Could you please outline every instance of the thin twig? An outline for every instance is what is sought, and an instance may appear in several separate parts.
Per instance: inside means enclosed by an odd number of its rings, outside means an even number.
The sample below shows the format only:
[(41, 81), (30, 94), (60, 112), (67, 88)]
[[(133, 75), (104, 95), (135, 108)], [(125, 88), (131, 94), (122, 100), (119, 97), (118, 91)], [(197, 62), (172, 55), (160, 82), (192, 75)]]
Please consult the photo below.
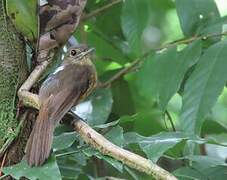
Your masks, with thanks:
[(110, 79), (103, 83), (100, 83), (98, 87), (101, 88), (105, 88), (111, 85), (111, 83), (112, 83), (117, 80), (123, 76), (128, 73), (145, 58), (151, 54), (152, 52), (157, 51), (158, 51), (172, 47), (183, 44), (188, 44), (197, 40), (206, 40), (210, 38), (222, 36), (226, 36), (227, 34), (227, 32), (223, 32), (225, 33), (214, 34), (210, 34), (206, 36), (199, 36), (186, 39), (181, 39), (170, 42), (154, 50), (153, 49), (149, 51), (140, 57), (136, 59), (127, 67), (121, 70), (111, 77)]
[(102, 7), (95, 10), (88, 14), (83, 17), (82, 16), (82, 21), (87, 21), (85, 20), (92, 18), (90, 17), (95, 17), (96, 16), (102, 12), (107, 10), (113, 6), (117, 4), (122, 2), (124, 0), (114, 0), (114, 1)]
[[(98, 88), (105, 88), (111, 85), (111, 83), (112, 83), (117, 80), (121, 77), (128, 73), (129, 71), (130, 73), (132, 69), (139, 64), (142, 60), (143, 59), (147, 57), (151, 54), (151, 51), (149, 51), (140, 57), (136, 59), (128, 66), (124, 68), (118, 72), (108, 80), (106, 82), (102, 83), (101, 82), (98, 86)], [(153, 49), (152, 51), (154, 51)]]
[(136, 59), (138, 60), (133, 61), (128, 67), (124, 68), (118, 72), (108, 80), (106, 82), (102, 83), (101, 82), (98, 86), (98, 88), (105, 88), (111, 85), (114, 81), (118, 80), (118, 79), (126, 74), (132, 70), (130, 69), (132, 69), (141, 62), (141, 59)]
[(188, 44), (197, 40), (207, 40), (207, 39), (221, 36), (225, 36), (227, 35), (227, 31), (222, 33), (216, 33), (210, 34), (203, 36), (205, 35), (190, 37), (192, 38), (183, 38), (167, 43), (164, 45), (156, 49), (157, 51), (168, 48), (178, 45), (184, 44)]

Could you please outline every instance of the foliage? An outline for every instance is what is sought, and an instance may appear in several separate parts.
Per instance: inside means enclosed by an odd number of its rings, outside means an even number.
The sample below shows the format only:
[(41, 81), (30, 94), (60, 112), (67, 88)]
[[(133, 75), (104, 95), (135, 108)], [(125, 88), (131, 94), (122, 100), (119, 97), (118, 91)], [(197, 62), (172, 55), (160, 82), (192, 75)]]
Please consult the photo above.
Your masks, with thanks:
[[(227, 154), (222, 149), (226, 151), (227, 121), (227, 91), (225, 87), (227, 78), (227, 40), (222, 34), (227, 22), (227, 8), (223, 10), (219, 3), (223, 2), (222, 6), (227, 7), (226, 2), (210, 0), (168, 0), (164, 1), (154, 0), (127, 0), (114, 6), (97, 16), (82, 22), (75, 35), (78, 40), (96, 48), (95, 64), (101, 81), (105, 81), (124, 68), (130, 66), (133, 61), (139, 58), (141, 63), (106, 89), (98, 89), (87, 101), (76, 107), (76, 111), (86, 119), (88, 123), (114, 143), (144, 156), (173, 172), (180, 179), (227, 179), (225, 158)], [(97, 178), (102, 170), (102, 176), (115, 176), (128, 179), (151, 179), (130, 169), (114, 159), (104, 156), (84, 143), (77, 134), (62, 124), (55, 131), (54, 153), (59, 167), (50, 168), (48, 172), (58, 179), (90, 179)], [(22, 162), (14, 167), (4, 169), (5, 174), (11, 174), (16, 178), (23, 176), (32, 178), (29, 174), (35, 170), (22, 170), (24, 164)], [(109, 0), (100, 0), (98, 1), (88, 1), (86, 8), (86, 14), (109, 3)], [(42, 178), (44, 170), (35, 168), (37, 177)], [(56, 159), (52, 157), (45, 166), (51, 165)], [(29, 2), (22, 1), (17, 3), (21, 4)], [(61, 177), (59, 171), (55, 168), (60, 169)], [(170, 41), (174, 42), (166, 45)], [(147, 54), (146, 58), (142, 55)]]

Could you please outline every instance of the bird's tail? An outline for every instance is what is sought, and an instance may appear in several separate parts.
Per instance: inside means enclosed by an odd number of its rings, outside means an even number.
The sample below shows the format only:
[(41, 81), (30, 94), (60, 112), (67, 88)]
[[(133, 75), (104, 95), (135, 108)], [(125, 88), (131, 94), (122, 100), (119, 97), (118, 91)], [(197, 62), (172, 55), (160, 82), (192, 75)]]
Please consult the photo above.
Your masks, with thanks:
[(26, 146), (26, 157), (27, 161), (30, 166), (37, 166), (42, 165), (45, 161), (49, 157), (51, 149), (53, 139), (54, 123), (50, 121), (49, 116), (48, 105), (49, 107), (49, 100), (46, 100), (42, 105), (40, 109), (39, 114), (36, 121)]

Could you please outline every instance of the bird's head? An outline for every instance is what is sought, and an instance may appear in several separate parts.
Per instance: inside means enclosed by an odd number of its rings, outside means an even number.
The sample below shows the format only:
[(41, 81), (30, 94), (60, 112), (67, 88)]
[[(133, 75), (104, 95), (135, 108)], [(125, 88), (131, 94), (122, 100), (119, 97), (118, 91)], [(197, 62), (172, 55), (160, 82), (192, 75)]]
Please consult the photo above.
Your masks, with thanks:
[(89, 60), (90, 62), (91, 57), (90, 57), (92, 52), (96, 49), (92, 48), (89, 48), (85, 45), (77, 45), (79, 46), (74, 46), (69, 48), (63, 61), (66, 61), (71, 63), (82, 64)]

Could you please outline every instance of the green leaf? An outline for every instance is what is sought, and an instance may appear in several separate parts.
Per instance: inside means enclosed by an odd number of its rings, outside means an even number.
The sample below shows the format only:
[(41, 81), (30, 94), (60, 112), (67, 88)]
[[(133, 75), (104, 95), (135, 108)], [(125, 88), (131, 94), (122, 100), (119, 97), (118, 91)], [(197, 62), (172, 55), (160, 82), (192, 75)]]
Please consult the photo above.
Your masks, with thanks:
[(60, 169), (61, 174), (63, 179), (77, 179), (80, 174), (83, 173), (83, 167), (86, 166), (86, 160), (87, 160), (85, 155), (81, 152), (77, 153), (57, 158), (58, 165)]
[(90, 148), (91, 149), (84, 150), (83, 153), (87, 156), (89, 157), (96, 156), (96, 157), (105, 161), (115, 168), (120, 172), (122, 173), (123, 171), (123, 167), (122, 163), (121, 163), (118, 161), (110, 157), (103, 155), (98, 151), (94, 149)]
[(213, 179), (222, 180), (226, 179), (227, 164), (222, 160), (215, 157), (203, 156), (198, 155), (194, 156), (189, 156), (184, 158), (191, 160), (193, 163), (192, 162), (192, 167), (197, 170), (207, 178), (205, 179)]
[(37, 36), (38, 29), (37, 16), (36, 11), (37, 13), (37, 1), (35, 0), (19, 0), (21, 1), (15, 0), (7, 0), (7, 13), (15, 25), (18, 31), (21, 33), (26, 37), (31, 41), (31, 42), (36, 43), (34, 42)]
[(125, 139), (125, 143), (129, 144), (134, 143), (132, 144), (136, 143), (139, 144), (140, 147), (145, 153), (148, 157), (150, 159), (154, 161), (156, 161), (168, 150), (173, 147), (180, 142), (185, 139), (187, 139), (187, 136), (179, 132), (162, 132), (158, 134), (153, 136), (147, 137), (142, 136), (134, 132), (130, 132), (132, 133), (126, 133), (124, 136)]
[[(95, 156), (100, 159), (102, 159), (117, 169), (118, 171), (123, 172), (123, 167), (122, 163), (121, 163), (114, 159), (110, 157), (103, 155), (98, 151), (91, 148), (87, 150), (82, 151), (86, 154), (84, 155), (86, 155), (90, 157), (94, 155)], [(109, 132), (105, 134), (105, 137), (113, 143), (117, 145), (118, 146), (122, 147), (123, 143), (124, 143), (123, 130), (120, 126), (118, 126), (113, 128), (109, 131)]]
[(150, 0), (128, 0), (124, 2), (122, 10), (122, 14), (121, 18), (122, 22), (122, 26), (123, 32), (129, 44), (129, 46), (134, 55), (138, 56), (142, 54), (143, 53), (141, 45), (142, 43), (141, 37), (144, 30), (147, 26), (148, 25), (148, 21), (151, 15), (151, 7), (150, 9), (151, 4)]
[[(220, 31), (220, 27), (222, 30), (223, 24), (224, 26), (227, 22), (227, 16), (223, 16), (225, 17), (221, 17), (215, 20), (211, 23), (205, 28), (201, 30), (201, 34), (205, 35), (214, 33), (214, 32), (218, 33), (222, 32)], [(220, 37), (222, 36), (218, 37), (218, 38), (222, 38)]]
[(123, 173), (123, 164), (120, 162), (108, 156), (105, 156), (100, 153), (99, 153), (95, 155), (96, 157), (105, 161), (115, 168), (120, 172)]
[(201, 180), (214, 179), (222, 180), (226, 179), (226, 175), (227, 165), (222, 159), (219, 159), (215, 157), (203, 156), (199, 155), (195, 155), (193, 156), (189, 156), (183, 157), (186, 159), (191, 161), (190, 167), (181, 167), (172, 173), (180, 179), (185, 180), (197, 179)]
[(226, 125), (225, 125), (222, 123), (217, 121), (211, 120), (206, 120), (203, 124), (201, 132), (203, 134), (207, 134), (222, 133), (227, 133), (227, 129)]
[[(134, 102), (132, 98), (131, 91), (130, 91), (128, 82), (123, 79), (120, 79), (112, 85), (113, 100), (114, 100), (113, 106), (112, 113), (119, 117), (123, 116), (124, 115), (130, 115), (135, 113), (135, 111)], [(125, 108), (122, 108), (123, 107)]]
[(106, 135), (105, 133), (105, 137), (113, 143), (118, 146), (122, 147), (124, 142), (123, 132), (123, 128), (122, 128), (119, 126), (112, 128)]
[[(129, 61), (129, 57), (125, 56), (120, 47), (116, 47), (113, 43), (111, 39), (107, 38), (107, 37), (102, 31), (101, 33), (99, 29), (92, 29), (91, 32), (87, 32), (87, 44), (92, 47), (95, 47), (96, 51), (95, 53), (97, 57), (95, 62), (97, 69), (99, 75), (104, 73), (106, 69), (110, 66), (112, 62), (115, 62), (119, 64), (119, 65), (123, 65)], [(77, 39), (83, 41), (83, 37), (79, 31), (75, 36)], [(92, 23), (91, 26), (94, 26)], [(112, 31), (112, 30), (113, 29), (109, 30)]]
[(148, 136), (159, 133), (160, 131), (164, 131), (165, 129), (164, 120), (162, 120), (162, 114), (160, 111), (154, 110), (148, 112), (146, 111), (137, 113), (137, 114), (130, 116), (123, 116), (119, 119), (119, 123), (124, 129), (124, 131), (134, 131), (144, 136)]
[[(184, 34), (189, 37), (195, 35), (200, 31), (209, 26), (214, 21), (219, 18), (220, 18), (220, 15), (218, 9), (214, 0), (176, 0), (176, 7), (182, 29)], [(222, 26), (218, 26), (215, 28), (209, 33), (220, 33), (222, 29)]]
[(227, 135), (226, 133), (221, 133), (223, 134), (211, 134), (207, 136), (206, 137), (205, 139), (209, 142), (214, 142), (219, 145), (227, 146), (227, 141), (226, 143)]
[(182, 81), (186, 72), (190, 67), (196, 63), (199, 58), (201, 54), (201, 41), (196, 41), (188, 46), (183, 50), (177, 53), (176, 49), (174, 48), (169, 49), (159, 54), (156, 54), (156, 57), (154, 59), (151, 57), (146, 60), (141, 69), (139, 73), (138, 86), (141, 87), (141, 94), (142, 94), (148, 97), (150, 96), (154, 98), (158, 103), (160, 107), (164, 112), (168, 103), (172, 96), (177, 92), (180, 87)]
[(227, 40), (218, 43), (208, 48), (204, 54), (201, 58), (192, 74), (189, 78), (185, 86), (185, 89), (183, 95), (183, 105), (181, 114), (180, 121), (182, 125), (182, 129), (186, 132), (190, 134), (199, 134), (203, 123), (204, 119), (211, 109), (215, 103), (219, 95), (223, 89), (226, 81), (227, 75), (226, 66), (227, 68), (227, 63), (226, 59), (227, 55)]
[(199, 170), (198, 170), (192, 167), (182, 167), (173, 172), (174, 175), (180, 180), (206, 180), (205, 174), (204, 176)]
[(104, 124), (106, 121), (111, 111), (112, 107), (113, 100), (112, 97), (111, 89), (97, 89), (87, 100), (80, 104), (75, 107), (74, 110), (76, 114), (85, 120), (91, 125), (95, 126), (96, 125)]
[(226, 166), (227, 168), (227, 164), (222, 160), (215, 157), (204, 156), (200, 155), (194, 155), (192, 156), (186, 156), (185, 159), (188, 159), (194, 162), (196, 167), (203, 171), (204, 170), (210, 167), (220, 166), (218, 165)]
[(27, 161), (26, 163), (23, 159), (20, 163), (10, 167), (5, 167), (3, 170), (4, 174), (10, 175), (16, 179), (20, 179), (21, 177), (25, 177), (31, 180), (42, 179), (57, 180), (61, 180), (61, 176), (56, 160), (54, 156), (51, 156), (48, 160), (43, 166), (37, 167), (32, 167), (32, 168), (27, 165)]
[(74, 143), (77, 138), (77, 136), (75, 132), (66, 132), (68, 133), (63, 133), (58, 136), (54, 136), (53, 146), (52, 144), (52, 146), (54, 151), (62, 150), (68, 148)]

